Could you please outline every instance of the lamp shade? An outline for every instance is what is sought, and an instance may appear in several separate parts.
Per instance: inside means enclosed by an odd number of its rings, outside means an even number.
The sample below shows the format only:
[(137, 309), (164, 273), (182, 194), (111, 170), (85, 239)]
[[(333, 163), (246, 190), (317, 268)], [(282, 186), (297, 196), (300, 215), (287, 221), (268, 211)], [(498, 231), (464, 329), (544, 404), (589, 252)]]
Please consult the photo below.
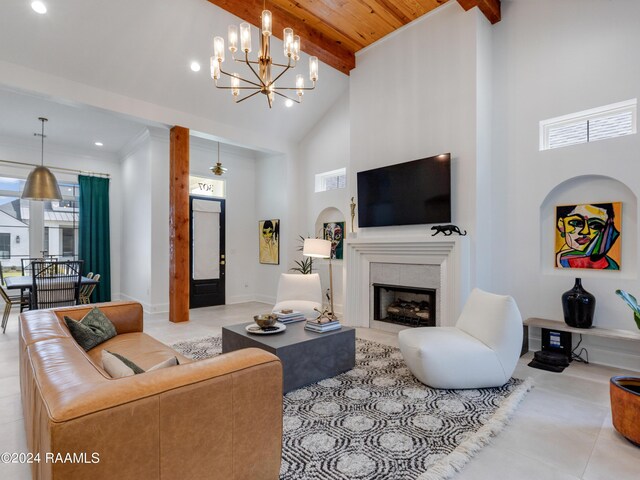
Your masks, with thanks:
[(312, 257), (317, 258), (329, 258), (331, 255), (331, 242), (327, 240), (308, 238), (304, 240), (303, 253), (304, 256)]
[(29, 173), (26, 181), (21, 198), (23, 199), (38, 200), (62, 200), (62, 196), (56, 179), (52, 172), (47, 168), (43, 166), (39, 166)]

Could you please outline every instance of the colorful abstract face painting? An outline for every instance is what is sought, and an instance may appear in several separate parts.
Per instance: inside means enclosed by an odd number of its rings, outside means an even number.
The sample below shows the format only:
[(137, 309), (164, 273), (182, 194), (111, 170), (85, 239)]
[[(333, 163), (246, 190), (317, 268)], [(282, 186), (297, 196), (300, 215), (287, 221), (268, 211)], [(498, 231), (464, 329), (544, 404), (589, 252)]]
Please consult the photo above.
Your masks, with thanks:
[(323, 239), (331, 241), (331, 259), (336, 259), (340, 260), (343, 259), (343, 239), (345, 222), (323, 223)]
[(259, 262), (262, 264), (279, 264), (279, 219), (272, 219), (270, 220), (261, 220), (259, 223)]
[(621, 254), (620, 240), (621, 232), (621, 202), (582, 204), (556, 207), (556, 268), (620, 270)]

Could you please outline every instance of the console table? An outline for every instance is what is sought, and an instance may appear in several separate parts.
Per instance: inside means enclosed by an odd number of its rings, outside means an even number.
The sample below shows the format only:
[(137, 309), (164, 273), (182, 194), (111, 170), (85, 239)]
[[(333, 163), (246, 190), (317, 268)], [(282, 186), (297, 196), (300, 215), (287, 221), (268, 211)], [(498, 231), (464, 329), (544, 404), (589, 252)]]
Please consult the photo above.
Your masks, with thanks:
[(552, 330), (583, 334), (584, 335), (590, 335), (608, 338), (640, 341), (640, 333), (627, 330), (615, 329), (610, 329), (598, 327), (587, 328), (589, 329), (571, 327), (563, 321), (558, 321), (533, 317), (525, 320), (524, 323), (525, 327), (538, 327)]
[[(586, 329), (572, 327), (568, 325), (563, 321), (558, 321), (533, 317), (527, 318), (524, 322), (524, 337), (528, 339), (528, 327), (538, 327), (542, 329), (546, 329), (556, 331), (575, 333), (583, 335), (588, 335), (601, 337), (620, 340), (640, 341), (640, 332), (636, 332), (627, 330), (615, 329), (610, 329), (598, 327), (594, 327)], [(527, 352), (528, 350), (528, 341), (527, 342)]]

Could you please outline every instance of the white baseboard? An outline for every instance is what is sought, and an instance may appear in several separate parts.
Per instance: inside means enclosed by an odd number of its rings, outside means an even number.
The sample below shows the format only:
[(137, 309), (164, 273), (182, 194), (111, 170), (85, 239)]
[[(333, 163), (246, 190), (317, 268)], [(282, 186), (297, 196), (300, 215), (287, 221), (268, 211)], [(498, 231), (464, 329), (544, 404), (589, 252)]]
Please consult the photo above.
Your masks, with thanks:
[(144, 313), (150, 315), (161, 314), (165, 314), (169, 312), (169, 304), (151, 304), (143, 302), (136, 298), (127, 295), (122, 293), (118, 293), (118, 299), (122, 300), (138, 302), (142, 305)]
[(151, 313), (156, 314), (164, 313), (168, 313), (170, 309), (168, 303), (164, 303), (166, 304), (155, 304), (151, 305)]
[(268, 295), (257, 294), (253, 296), (253, 300), (251, 301), (255, 301), (265, 303), (272, 305), (275, 305), (276, 301), (275, 297)]
[(251, 295), (247, 294), (248, 295), (236, 295), (227, 297), (226, 300), (225, 304), (229, 305), (242, 303), (246, 303), (256, 301), (255, 295)]
[(119, 297), (120, 300), (136, 302), (140, 303), (142, 305), (144, 314), (145, 313), (150, 313), (150, 305), (136, 298), (127, 295), (120, 292)]

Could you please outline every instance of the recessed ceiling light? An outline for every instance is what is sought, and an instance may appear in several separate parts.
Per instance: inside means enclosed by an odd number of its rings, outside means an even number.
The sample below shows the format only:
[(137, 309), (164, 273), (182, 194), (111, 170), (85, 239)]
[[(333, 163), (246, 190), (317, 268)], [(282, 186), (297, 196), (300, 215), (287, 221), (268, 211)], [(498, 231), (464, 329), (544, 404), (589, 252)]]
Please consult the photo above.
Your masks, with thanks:
[(95, 146), (102, 147), (103, 145), (103, 143), (101, 142), (95, 142)]
[(36, 12), (40, 14), (44, 14), (47, 12), (47, 8), (45, 4), (41, 1), (33, 1), (31, 4), (32, 9)]
[(199, 63), (195, 61), (193, 61), (190, 66), (190, 67), (192, 71), (196, 72), (200, 71), (201, 67)]
[(294, 103), (294, 101), (290, 99), (287, 99), (285, 102), (285, 106), (288, 107), (292, 107)]

